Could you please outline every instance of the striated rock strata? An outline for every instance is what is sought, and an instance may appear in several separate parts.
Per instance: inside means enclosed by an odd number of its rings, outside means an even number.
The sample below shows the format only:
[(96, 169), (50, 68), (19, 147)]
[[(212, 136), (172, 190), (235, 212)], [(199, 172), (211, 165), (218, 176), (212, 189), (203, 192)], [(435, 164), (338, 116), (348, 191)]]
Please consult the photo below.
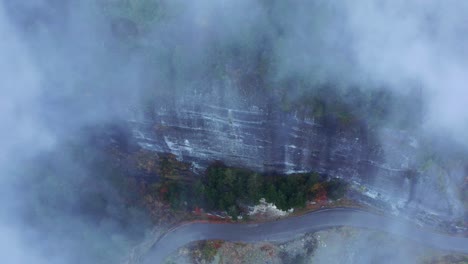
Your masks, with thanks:
[[(352, 125), (344, 126), (332, 118), (322, 118), (320, 122), (298, 111), (282, 111), (277, 100), (268, 97), (259, 103), (259, 99), (243, 100), (241, 96), (220, 94), (196, 94), (172, 97), (177, 99), (157, 101), (149, 113), (137, 115), (130, 121), (134, 136), (142, 147), (156, 152), (173, 153), (181, 160), (193, 162), (195, 169), (201, 169), (214, 160), (220, 160), (231, 166), (245, 167), (259, 171), (275, 171), (283, 173), (314, 171), (336, 177), (344, 178), (350, 182), (373, 202), (378, 202), (387, 209), (391, 209), (396, 213), (406, 210), (415, 211), (424, 218), (433, 215), (447, 219), (463, 215), (463, 209), (450, 190), (441, 188), (435, 184), (429, 172), (421, 172), (416, 169), (421, 161), (417, 160), (418, 141), (403, 131), (381, 129), (377, 131), (369, 129), (365, 122), (356, 122)], [(453, 185), (453, 180), (446, 176), (447, 185)]]

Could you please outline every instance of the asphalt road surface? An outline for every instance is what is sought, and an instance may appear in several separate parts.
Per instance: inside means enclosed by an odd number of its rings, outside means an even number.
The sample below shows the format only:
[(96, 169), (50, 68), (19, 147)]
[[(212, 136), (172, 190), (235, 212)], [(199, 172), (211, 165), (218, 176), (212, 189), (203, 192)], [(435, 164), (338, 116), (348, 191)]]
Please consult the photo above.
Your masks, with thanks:
[(273, 241), (283, 241), (293, 239), (306, 233), (332, 227), (343, 226), (366, 228), (382, 231), (407, 238), (428, 246), (444, 250), (462, 253), (468, 253), (468, 237), (457, 237), (444, 234), (438, 233), (430, 229), (422, 228), (410, 222), (393, 217), (379, 215), (355, 209), (335, 208), (310, 213), (302, 216), (286, 218), (278, 221), (255, 224), (227, 224), (195, 223), (183, 225), (169, 232), (159, 239), (145, 259), (144, 264), (161, 263), (167, 256), (186, 244), (196, 241), (203, 240), (222, 240), (246, 242)]

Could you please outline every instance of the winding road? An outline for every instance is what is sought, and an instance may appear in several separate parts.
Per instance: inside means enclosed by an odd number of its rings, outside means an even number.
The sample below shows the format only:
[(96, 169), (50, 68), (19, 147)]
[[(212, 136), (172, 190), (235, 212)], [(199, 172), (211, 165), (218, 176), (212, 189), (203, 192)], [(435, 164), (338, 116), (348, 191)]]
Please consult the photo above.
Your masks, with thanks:
[(379, 215), (359, 210), (346, 208), (334, 208), (313, 212), (302, 216), (287, 218), (278, 221), (255, 224), (228, 224), (194, 223), (182, 225), (172, 230), (159, 239), (145, 259), (144, 263), (148, 264), (153, 263), (162, 263), (164, 258), (186, 244), (196, 241), (217, 239), (223, 240), (249, 242), (268, 241), (282, 241), (292, 239), (306, 233), (332, 227), (343, 226), (366, 228), (382, 231), (407, 238), (428, 246), (450, 251), (462, 253), (468, 253), (468, 237), (459, 237), (438, 233), (432, 230), (419, 227), (409, 221), (405, 221), (394, 217)]

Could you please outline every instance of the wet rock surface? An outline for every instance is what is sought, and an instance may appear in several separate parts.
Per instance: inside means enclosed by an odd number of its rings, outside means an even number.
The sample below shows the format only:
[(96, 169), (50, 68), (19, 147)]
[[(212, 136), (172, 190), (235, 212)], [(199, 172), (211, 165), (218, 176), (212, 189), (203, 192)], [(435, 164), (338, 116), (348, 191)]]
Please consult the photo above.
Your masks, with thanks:
[(446, 220), (462, 217), (464, 213), (463, 209), (449, 185), (453, 186), (458, 182), (463, 183), (463, 177), (452, 177), (435, 169), (421, 170), (422, 162), (417, 138), (404, 131), (388, 129), (375, 129), (360, 121), (346, 126), (331, 118), (316, 119), (300, 111), (283, 111), (275, 98), (268, 97), (259, 104), (257, 98), (243, 99), (244, 97), (234, 94), (213, 94), (194, 91), (191, 95), (177, 96), (155, 102), (149, 112), (136, 112), (129, 122), (132, 129), (133, 136), (141, 147), (158, 153), (172, 153), (181, 160), (192, 163), (194, 170), (201, 170), (215, 160), (220, 160), (230, 166), (243, 167), (265, 172), (273, 171), (283, 173), (314, 171), (333, 177), (339, 177), (347, 180), (360, 188), (365, 203), (394, 213), (407, 212), (415, 213), (430, 222), (435, 222), (432, 218)]

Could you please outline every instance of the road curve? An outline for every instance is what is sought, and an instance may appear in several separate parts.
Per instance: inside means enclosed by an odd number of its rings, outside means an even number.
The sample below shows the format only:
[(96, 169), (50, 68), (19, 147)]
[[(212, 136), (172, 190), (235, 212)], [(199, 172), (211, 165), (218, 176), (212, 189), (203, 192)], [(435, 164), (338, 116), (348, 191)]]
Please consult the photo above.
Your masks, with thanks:
[(408, 238), (425, 245), (439, 249), (463, 253), (468, 253), (468, 237), (457, 237), (439, 233), (428, 229), (423, 229), (410, 222), (393, 217), (378, 215), (360, 210), (345, 208), (336, 208), (334, 209), (327, 209), (310, 213), (302, 216), (287, 218), (278, 221), (255, 224), (225, 224), (195, 223), (183, 225), (174, 229), (162, 237), (153, 247), (151, 251), (146, 257), (144, 263), (148, 264), (153, 263), (162, 263), (165, 257), (184, 245), (191, 242), (202, 240), (211, 240), (216, 239), (223, 240), (247, 242), (270, 241), (282, 241), (292, 239), (302, 234), (326, 228), (341, 226), (346, 226), (372, 229), (386, 232)]

